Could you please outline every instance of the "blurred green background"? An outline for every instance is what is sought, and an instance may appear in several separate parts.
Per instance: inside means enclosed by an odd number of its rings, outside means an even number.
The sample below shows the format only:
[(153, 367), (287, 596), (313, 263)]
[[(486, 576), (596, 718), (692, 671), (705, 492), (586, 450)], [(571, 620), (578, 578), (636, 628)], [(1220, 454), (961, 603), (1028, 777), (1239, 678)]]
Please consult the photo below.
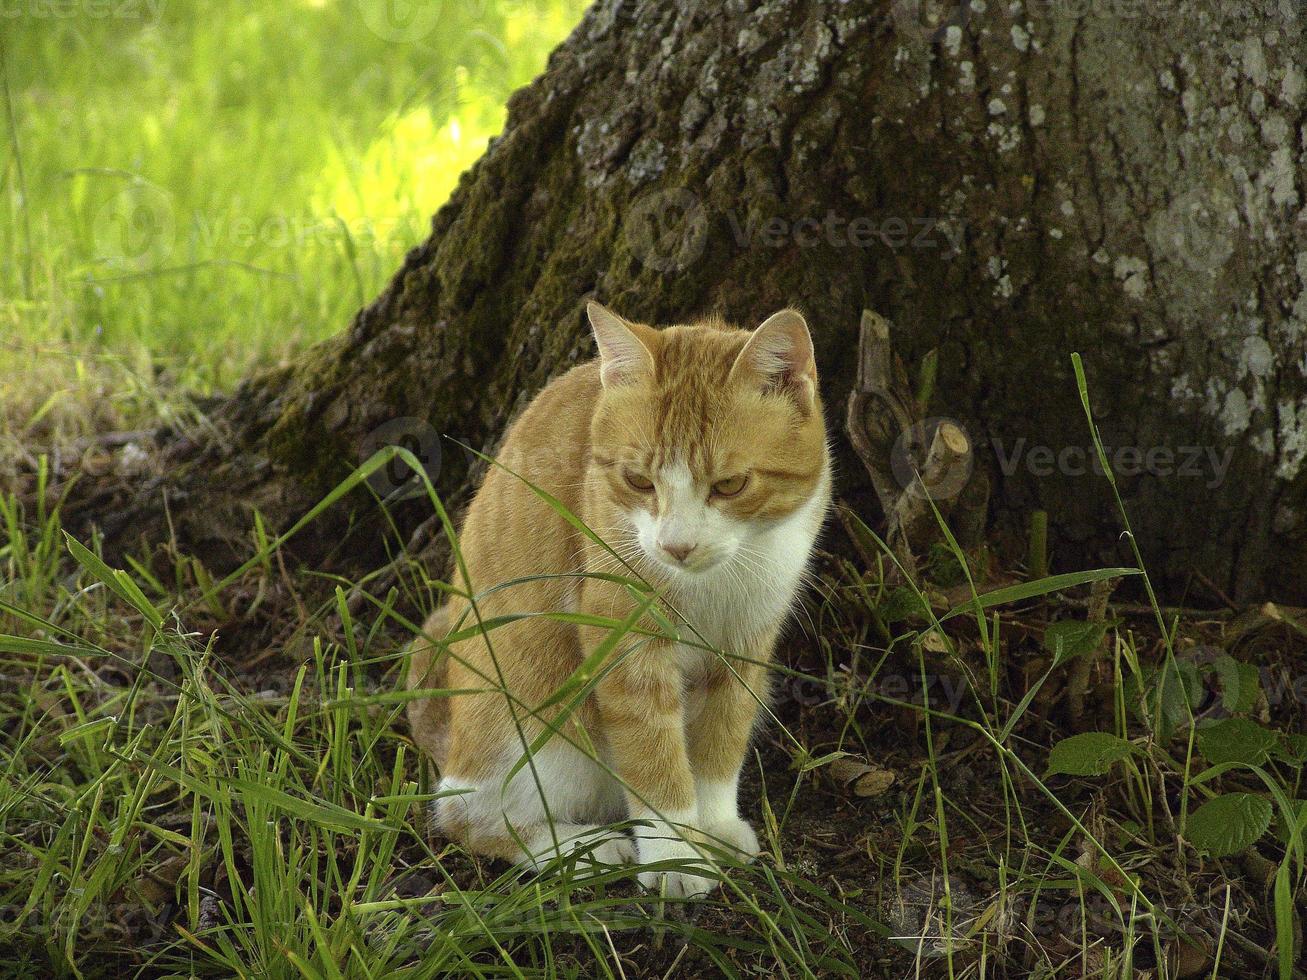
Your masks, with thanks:
[(508, 95), (543, 70), (548, 53), (581, 18), (582, 0), (277, 0), (6, 0), (0, 7), (4, 107), (3, 205), (0, 209), (0, 409), (6, 436), (37, 449), (62, 435), (131, 422), (144, 408), (157, 412), (169, 389), (205, 393), (230, 387), (254, 365), (292, 356), (297, 349), (344, 327), (355, 310), (378, 292), (408, 249), (425, 238), (431, 215), (501, 127)]

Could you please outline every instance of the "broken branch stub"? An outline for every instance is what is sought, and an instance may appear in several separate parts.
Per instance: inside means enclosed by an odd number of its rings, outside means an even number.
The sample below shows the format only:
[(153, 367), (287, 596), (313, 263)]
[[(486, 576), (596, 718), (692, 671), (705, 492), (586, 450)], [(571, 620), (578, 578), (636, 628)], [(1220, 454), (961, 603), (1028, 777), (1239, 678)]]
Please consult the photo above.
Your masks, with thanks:
[(968, 545), (976, 544), (983, 533), (990, 488), (988, 475), (975, 471), (972, 444), (962, 427), (949, 419), (923, 420), (925, 407), (912, 391), (902, 359), (893, 349), (891, 322), (872, 311), (864, 309), (860, 325), (858, 375), (848, 402), (846, 428), (852, 445), (865, 466), (886, 518), (886, 539), (907, 571), (915, 571), (914, 553), (920, 553), (941, 535), (934, 509), (944, 518), (957, 511)]
[(866, 468), (887, 519), (891, 516), (902, 489), (894, 475), (893, 454), (895, 445), (916, 419), (915, 404), (902, 361), (892, 350), (889, 321), (869, 310), (863, 310), (859, 342), (858, 376), (849, 398), (846, 427), (851, 443)]
[(925, 460), (896, 502), (890, 535), (903, 535), (910, 547), (918, 549), (925, 543), (940, 535), (935, 509), (946, 519), (951, 513), (959, 488), (965, 485), (971, 465), (971, 444), (965, 433), (954, 422), (942, 421), (936, 428)]

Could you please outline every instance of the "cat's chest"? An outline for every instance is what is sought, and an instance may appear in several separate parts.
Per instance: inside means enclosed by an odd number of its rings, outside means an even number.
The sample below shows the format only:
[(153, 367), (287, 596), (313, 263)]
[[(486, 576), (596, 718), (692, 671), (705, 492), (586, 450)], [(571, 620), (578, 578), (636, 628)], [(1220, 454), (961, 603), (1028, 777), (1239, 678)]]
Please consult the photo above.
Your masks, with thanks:
[(721, 570), (692, 590), (687, 590), (677, 598), (676, 609), (692, 628), (686, 634), (719, 649), (738, 651), (761, 635), (774, 631), (787, 614), (796, 596), (802, 575), (802, 565), (785, 569), (739, 564)]
[(802, 582), (823, 514), (819, 500), (780, 525), (758, 543), (758, 547), (705, 574), (691, 587), (678, 591), (675, 609), (695, 628), (689, 634), (720, 650), (744, 654), (763, 637), (773, 634), (791, 610)]

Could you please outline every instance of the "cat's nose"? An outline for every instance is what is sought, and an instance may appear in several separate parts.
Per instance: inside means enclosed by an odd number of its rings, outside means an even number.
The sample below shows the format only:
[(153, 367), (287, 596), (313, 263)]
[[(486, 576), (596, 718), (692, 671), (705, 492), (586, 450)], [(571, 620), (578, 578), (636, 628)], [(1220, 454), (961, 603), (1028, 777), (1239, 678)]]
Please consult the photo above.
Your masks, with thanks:
[(697, 545), (693, 543), (669, 543), (659, 541), (659, 547), (679, 562), (685, 562), (689, 556), (695, 549)]

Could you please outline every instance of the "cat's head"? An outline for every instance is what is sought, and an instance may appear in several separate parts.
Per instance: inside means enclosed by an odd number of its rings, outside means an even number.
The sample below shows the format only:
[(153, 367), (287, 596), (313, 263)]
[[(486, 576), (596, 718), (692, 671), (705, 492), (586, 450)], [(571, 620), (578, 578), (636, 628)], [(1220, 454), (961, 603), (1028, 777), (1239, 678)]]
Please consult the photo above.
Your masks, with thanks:
[(587, 309), (599, 350), (602, 391), (592, 425), (593, 457), (599, 472), (597, 492), (611, 507), (617, 548), (650, 560), (641, 564), (679, 581), (736, 559), (743, 562), (775, 561), (779, 556), (761, 553), (774, 544), (774, 533), (789, 520), (820, 521), (828, 487), (828, 454), (811, 337), (803, 317), (795, 310), (781, 310), (752, 331), (729, 328), (717, 321), (656, 329), (628, 321), (593, 302)]

